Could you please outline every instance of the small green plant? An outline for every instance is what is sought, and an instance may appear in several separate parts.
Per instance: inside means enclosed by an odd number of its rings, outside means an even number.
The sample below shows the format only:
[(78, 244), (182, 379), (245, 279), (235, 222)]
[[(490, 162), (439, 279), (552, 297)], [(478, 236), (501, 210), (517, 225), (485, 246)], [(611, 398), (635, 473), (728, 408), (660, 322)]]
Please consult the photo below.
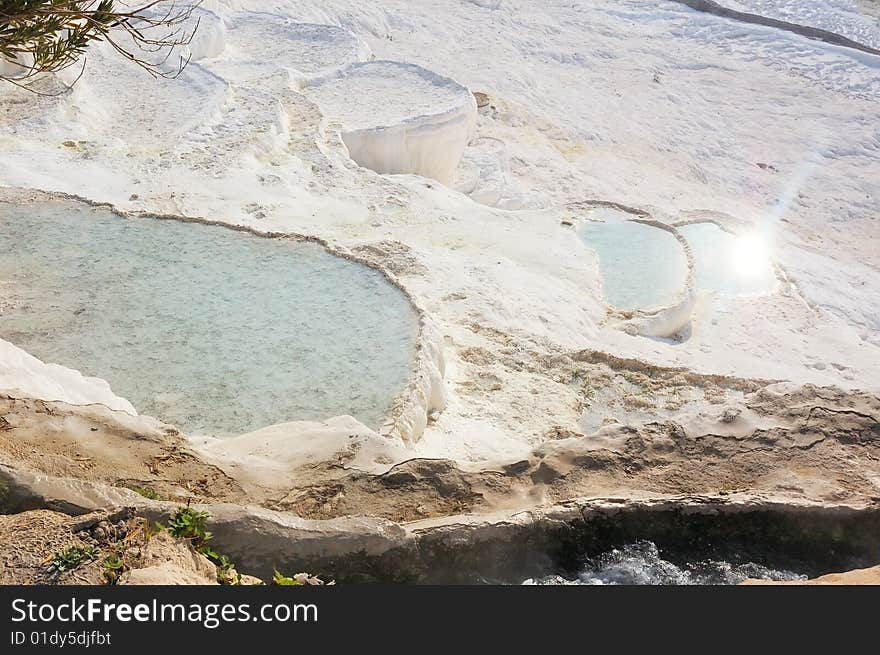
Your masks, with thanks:
[(217, 579), (220, 584), (236, 585), (240, 583), (241, 574), (238, 574), (232, 561), (227, 555), (220, 554), (206, 544), (200, 545), (196, 550), (217, 566)]
[(76, 568), (85, 562), (96, 559), (98, 555), (98, 549), (92, 545), (81, 546), (73, 545), (55, 553), (54, 554), (51, 561), (53, 567), (60, 572), (70, 571)]
[(115, 486), (128, 489), (137, 493), (143, 497), (152, 500), (161, 500), (161, 497), (157, 491), (150, 487), (141, 486), (136, 484), (119, 481), (115, 485)]
[(152, 500), (160, 500), (160, 496), (154, 489), (147, 487), (143, 487), (136, 485), (129, 487), (129, 488), (143, 497)]
[(104, 575), (105, 578), (109, 584), (115, 584), (119, 577), (125, 569), (124, 561), (119, 557), (115, 555), (111, 555), (105, 559), (103, 563)]
[(211, 539), (211, 534), (207, 529), (207, 521), (210, 517), (209, 512), (196, 510), (188, 506), (179, 508), (169, 522), (167, 528), (172, 535), (176, 538), (189, 540), (196, 546)]
[(294, 578), (286, 576), (275, 570), (273, 576), (273, 584), (281, 586), (300, 586), (304, 584), (303, 582)]
[(232, 569), (234, 566), (233, 562), (225, 555), (219, 554), (209, 546), (203, 545), (196, 549), (219, 568), (226, 570)]
[(176, 538), (189, 540), (196, 551), (208, 558), (217, 568), (217, 579), (220, 584), (236, 585), (240, 583), (240, 576), (235, 569), (235, 565), (230, 558), (217, 552), (206, 543), (212, 538), (212, 534), (207, 529), (207, 522), (211, 515), (207, 512), (195, 510), (188, 505), (178, 509), (170, 520), (166, 529)]

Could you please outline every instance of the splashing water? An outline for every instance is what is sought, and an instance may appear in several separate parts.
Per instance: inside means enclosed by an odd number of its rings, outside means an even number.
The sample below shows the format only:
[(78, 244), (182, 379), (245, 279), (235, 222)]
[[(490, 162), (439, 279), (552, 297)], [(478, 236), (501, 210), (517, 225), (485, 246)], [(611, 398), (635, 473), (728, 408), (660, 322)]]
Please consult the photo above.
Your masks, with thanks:
[(607, 552), (588, 561), (576, 579), (567, 579), (558, 575), (527, 579), (522, 584), (541, 585), (735, 585), (749, 578), (773, 580), (803, 580), (807, 577), (791, 571), (773, 569), (751, 562), (736, 565), (725, 561), (709, 560), (676, 564), (663, 558), (655, 543), (648, 541), (640, 541)]

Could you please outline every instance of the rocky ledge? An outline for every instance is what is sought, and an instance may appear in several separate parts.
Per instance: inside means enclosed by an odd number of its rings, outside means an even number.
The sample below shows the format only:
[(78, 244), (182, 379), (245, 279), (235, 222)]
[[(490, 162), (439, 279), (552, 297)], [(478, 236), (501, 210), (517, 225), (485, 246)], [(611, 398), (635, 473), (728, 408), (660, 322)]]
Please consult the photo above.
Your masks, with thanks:
[(99, 406), (81, 407), (8, 396), (0, 397), (0, 500), (7, 514), (46, 508), (73, 515), (126, 508), (150, 520), (166, 519), (182, 503), (193, 503), (210, 512), (217, 546), (237, 562), (242, 571), (265, 577), (275, 569), (306, 570), (343, 580), (460, 581), (491, 578), (504, 581), (545, 567), (574, 568), (583, 554), (628, 539), (647, 538), (678, 549), (731, 547), (797, 557), (816, 575), (841, 567), (870, 566), (880, 561), (880, 399), (870, 394), (822, 388), (769, 384), (744, 394), (742, 402), (720, 407), (716, 415), (690, 415), (638, 425), (609, 424), (591, 436), (561, 432), (534, 449), (528, 457), (470, 468), (442, 459), (404, 459), (394, 450), (384, 466), (375, 435), (359, 434), (356, 424), (333, 425), (338, 450), (316, 462), (290, 456), (285, 471), (243, 467), (246, 458), (205, 454), (171, 428)]

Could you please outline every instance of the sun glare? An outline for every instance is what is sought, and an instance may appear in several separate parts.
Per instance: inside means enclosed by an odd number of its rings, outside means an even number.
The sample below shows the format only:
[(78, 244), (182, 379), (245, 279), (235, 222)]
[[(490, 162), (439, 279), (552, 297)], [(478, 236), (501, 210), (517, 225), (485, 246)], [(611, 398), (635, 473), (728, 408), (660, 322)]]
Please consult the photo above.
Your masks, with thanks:
[(737, 275), (744, 277), (755, 277), (761, 275), (767, 268), (769, 261), (769, 250), (765, 239), (754, 233), (749, 233), (737, 237), (734, 243), (732, 256), (734, 268)]

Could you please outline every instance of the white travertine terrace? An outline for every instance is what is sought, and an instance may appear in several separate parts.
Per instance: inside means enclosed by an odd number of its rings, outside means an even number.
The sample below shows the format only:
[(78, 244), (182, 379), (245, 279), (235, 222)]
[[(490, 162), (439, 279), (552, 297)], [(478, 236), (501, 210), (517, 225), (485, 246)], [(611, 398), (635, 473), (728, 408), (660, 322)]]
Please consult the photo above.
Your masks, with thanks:
[(222, 54), (226, 46), (226, 25), (222, 18), (215, 13), (196, 6), (192, 12), (190, 20), (192, 35), (188, 46), (192, 62), (217, 57)]
[(342, 123), (342, 137), (352, 158), (360, 165), (380, 173), (411, 173), (433, 178), (445, 184), (452, 184), (455, 169), (473, 133), (476, 116), (476, 101), (469, 90), (452, 80), (415, 65), (390, 61), (375, 61), (350, 66), (333, 75), (322, 78), (306, 87), (305, 92), (316, 101), (328, 119)]
[(99, 378), (83, 376), (80, 372), (57, 364), (45, 363), (7, 341), (0, 339), (0, 390), (16, 394), (48, 400), (55, 400), (75, 405), (102, 404), (114, 410), (120, 410), (133, 415), (138, 414), (130, 402), (114, 394), (107, 382)]
[(290, 18), (277, 14), (258, 12), (240, 12), (230, 14), (227, 20), (227, 42), (230, 49), (230, 57), (259, 64), (284, 67), (302, 79), (329, 73), (351, 64), (367, 60), (372, 56), (369, 47), (349, 30), (335, 26), (296, 22)]
[[(243, 225), (258, 231), (315, 236), (349, 253), (391, 242), (371, 262), (394, 275), (416, 304), (431, 335), (419, 352), (412, 379), (382, 431), (406, 438), (415, 454), (475, 463), (524, 453), (557, 427), (579, 431), (579, 393), (554, 366), (557, 357), (587, 349), (626, 361), (750, 379), (775, 379), (876, 390), (880, 374), (880, 321), (876, 265), (878, 153), (877, 102), (880, 79), (876, 58), (779, 30), (730, 21), (673, 3), (621, 0), (580, 3), (448, 3), (440, 13), (425, 3), (353, 3), (346, 0), (218, 0), (207, 6), (227, 26), (223, 50), (212, 27), (206, 44), (193, 43), (193, 63), (175, 80), (155, 80), (99, 45), (90, 50), (87, 70), (71, 92), (39, 97), (8, 84), (0, 89), (0, 186), (73, 194), (132, 212), (175, 215)], [(640, 334), (669, 334), (690, 315), (688, 339), (634, 338), (609, 319), (595, 265), (572, 229), (586, 197), (626, 204), (668, 224), (697, 219), (774, 231), (773, 259), (790, 282), (768, 297), (704, 299), (632, 326)], [(352, 159), (378, 170), (415, 172), (459, 181), (458, 192), (415, 175), (383, 176), (353, 165)], [(797, 22), (806, 23), (801, 13), (827, 11), (828, 2), (788, 2)], [(469, 143), (474, 103), (467, 88), (488, 94)], [(65, 91), (50, 77), (36, 88)], [(595, 27), (584, 40), (584, 22)]]
[[(144, 479), (169, 499), (203, 475), (217, 546), (245, 567), (269, 564), (310, 571), (316, 557), (357, 566), (349, 554), (390, 555), (389, 566), (399, 569), (401, 547), (416, 553), (499, 553), (488, 543), (515, 549), (537, 536), (621, 510), (703, 513), (730, 518), (775, 507), (799, 522), (808, 508), (822, 521), (868, 509), (876, 519), (880, 469), (875, 436), (880, 400), (880, 272), (876, 264), (880, 186), (880, 58), (780, 29), (648, 0), (411, 2), (398, 0), (208, 0), (206, 30), (189, 46), (193, 61), (178, 79), (157, 81), (98, 43), (77, 86), (58, 76), (34, 80), (37, 95), (0, 83), (0, 197), (18, 204), (46, 192), (106, 203), (122, 212), (225, 223), (262, 233), (315, 238), (332, 253), (374, 266), (405, 293), (419, 314), (419, 333), (409, 377), (376, 431), (345, 415), (272, 425), (221, 441), (176, 434), (154, 419), (105, 409), (125, 407), (101, 382), (36, 360), (0, 341), (1, 442), (0, 480), (39, 503), (82, 510), (135, 504), (154, 518), (177, 503), (150, 501), (114, 483)], [(615, 207), (670, 231), (689, 222), (712, 222), (735, 235), (763, 234), (778, 282), (772, 292), (748, 295), (705, 293), (692, 280), (655, 312), (608, 310), (599, 267), (573, 228), (595, 206)], [(772, 4), (776, 16), (876, 43), (876, 21), (844, 21), (862, 0), (728, 0), (752, 12)], [(143, 464), (169, 452), (189, 458), (150, 474)], [(81, 448), (95, 466), (67, 457)], [(477, 112), (471, 90), (488, 99)]]

